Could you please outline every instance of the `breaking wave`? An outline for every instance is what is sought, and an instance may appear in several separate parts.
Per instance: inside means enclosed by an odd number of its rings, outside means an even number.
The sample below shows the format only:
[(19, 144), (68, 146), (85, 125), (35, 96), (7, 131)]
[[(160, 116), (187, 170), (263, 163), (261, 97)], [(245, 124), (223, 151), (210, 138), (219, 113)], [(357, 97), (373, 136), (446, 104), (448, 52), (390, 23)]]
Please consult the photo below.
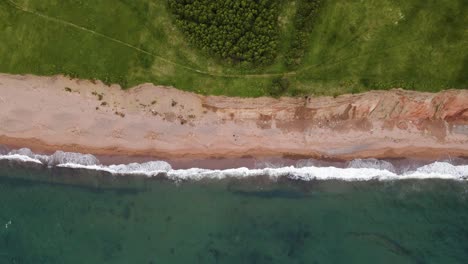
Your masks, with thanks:
[(47, 167), (72, 168), (108, 172), (114, 175), (144, 175), (149, 177), (164, 176), (175, 181), (186, 180), (218, 179), (229, 178), (243, 178), (261, 176), (265, 176), (275, 179), (284, 177), (295, 180), (309, 181), (314, 180), (333, 180), (356, 181), (416, 179), (429, 179), (433, 178), (459, 180), (468, 180), (468, 165), (455, 165), (447, 161), (438, 161), (425, 165), (399, 172), (392, 163), (383, 160), (371, 159), (357, 159), (349, 162), (342, 168), (330, 166), (320, 166), (311, 161), (298, 161), (295, 166), (279, 166), (272, 164), (263, 164), (254, 169), (250, 169), (245, 167), (219, 170), (197, 168), (183, 169), (173, 169), (170, 164), (164, 161), (155, 161), (115, 165), (103, 165), (94, 155), (59, 151), (51, 155), (39, 155), (26, 148), (14, 150), (0, 156), (0, 160), (11, 160), (21, 162), (38, 164)]

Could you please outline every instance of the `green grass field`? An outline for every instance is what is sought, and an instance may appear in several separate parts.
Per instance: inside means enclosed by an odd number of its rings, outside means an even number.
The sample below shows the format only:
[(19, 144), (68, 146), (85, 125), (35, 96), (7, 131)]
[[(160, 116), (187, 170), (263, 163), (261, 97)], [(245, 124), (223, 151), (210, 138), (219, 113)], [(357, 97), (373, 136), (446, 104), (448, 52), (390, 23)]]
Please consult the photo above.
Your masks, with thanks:
[(321, 8), (313, 29), (309, 34), (308, 45), (301, 64), (292, 70), (285, 65), (285, 56), (292, 38), (293, 22), (298, 1), (282, 1), (278, 20), (279, 26), (278, 55), (272, 65), (256, 68), (230, 65), (208, 55), (189, 44), (184, 36), (176, 26), (164, 0), (0, 0), (0, 72), (44, 75), (65, 74), (78, 78), (103, 80), (108, 83), (120, 83), (124, 88), (147, 82), (174, 86), (178, 88), (205, 94), (219, 94), (233, 96), (260, 96), (269, 94), (274, 79), (281, 77), (289, 79), (289, 86), (285, 94), (296, 95), (303, 94), (332, 95), (376, 89), (402, 88), (426, 91), (437, 91), (449, 88), (468, 89), (468, 2), (464, 0), (326, 0)]

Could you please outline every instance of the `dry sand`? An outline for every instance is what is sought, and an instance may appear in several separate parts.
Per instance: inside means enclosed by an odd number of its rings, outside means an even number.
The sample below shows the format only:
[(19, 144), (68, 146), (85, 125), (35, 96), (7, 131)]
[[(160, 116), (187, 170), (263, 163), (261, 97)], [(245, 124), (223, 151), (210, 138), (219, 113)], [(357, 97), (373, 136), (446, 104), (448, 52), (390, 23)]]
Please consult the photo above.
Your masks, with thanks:
[(50, 152), (59, 150), (106, 155), (135, 155), (171, 158), (187, 157), (191, 158), (261, 156), (293, 156), (338, 159), (347, 159), (371, 157), (382, 158), (419, 158), (434, 159), (455, 156), (468, 157), (468, 90), (450, 90), (436, 94), (405, 91), (396, 89), (391, 91), (376, 91), (355, 95), (344, 95), (336, 98), (326, 97), (285, 98), (278, 99), (268, 98), (245, 99), (216, 96), (203, 96), (181, 91), (177, 89), (146, 84), (124, 91), (117, 85), (107, 86), (100, 82), (72, 79), (63, 76), (43, 77), (0, 74), (0, 143), (12, 147), (28, 147), (38, 152)]

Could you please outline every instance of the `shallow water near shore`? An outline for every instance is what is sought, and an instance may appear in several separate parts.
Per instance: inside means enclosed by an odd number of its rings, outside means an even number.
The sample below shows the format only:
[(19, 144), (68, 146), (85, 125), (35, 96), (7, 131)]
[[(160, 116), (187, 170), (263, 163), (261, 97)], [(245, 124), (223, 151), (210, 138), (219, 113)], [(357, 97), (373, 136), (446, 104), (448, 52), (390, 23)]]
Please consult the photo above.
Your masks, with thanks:
[(0, 263), (464, 263), (468, 256), (468, 181), (446, 179), (367, 181), (316, 180), (306, 181), (283, 177), (273, 180), (269, 177), (257, 176), (246, 178), (227, 177), (223, 179), (211, 179), (174, 181), (163, 177), (121, 176), (117, 177), (92, 170), (64, 168), (46, 168), (34, 165), (5, 162), (0, 164)]

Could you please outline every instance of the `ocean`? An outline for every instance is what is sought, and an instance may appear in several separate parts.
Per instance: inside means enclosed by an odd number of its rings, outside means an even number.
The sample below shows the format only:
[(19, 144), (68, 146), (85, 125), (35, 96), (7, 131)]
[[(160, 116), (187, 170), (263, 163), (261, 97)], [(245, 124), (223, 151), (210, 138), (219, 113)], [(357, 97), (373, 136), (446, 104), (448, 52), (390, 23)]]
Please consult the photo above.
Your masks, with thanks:
[(459, 159), (432, 162), (361, 160), (331, 165), (312, 160), (302, 160), (290, 165), (266, 163), (258, 164), (253, 168), (234, 168), (221, 170), (196, 168), (178, 169), (166, 162), (159, 161), (121, 165), (100, 165), (99, 159), (91, 155), (58, 152), (53, 155), (37, 155), (26, 149), (4, 153), (0, 157), (0, 263), (146, 263), (393, 263), (468, 263), (468, 161)]

